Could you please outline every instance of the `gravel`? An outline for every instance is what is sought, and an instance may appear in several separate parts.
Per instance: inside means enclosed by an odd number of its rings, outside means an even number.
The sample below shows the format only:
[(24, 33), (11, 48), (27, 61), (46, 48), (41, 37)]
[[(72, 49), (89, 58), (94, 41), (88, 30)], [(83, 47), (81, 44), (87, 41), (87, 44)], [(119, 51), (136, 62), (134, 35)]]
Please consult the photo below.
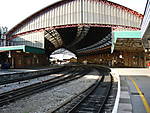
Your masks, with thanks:
[(10, 105), (5, 105), (2, 107), (0, 107), (0, 113), (49, 113), (58, 106), (66, 101), (72, 97), (78, 94), (89, 87), (90, 86), (97, 80), (99, 76), (98, 77), (98, 73), (96, 70), (77, 80), (72, 81), (68, 83), (64, 84), (40, 93), (38, 93), (34, 95), (26, 97), (14, 102), (9, 104)]

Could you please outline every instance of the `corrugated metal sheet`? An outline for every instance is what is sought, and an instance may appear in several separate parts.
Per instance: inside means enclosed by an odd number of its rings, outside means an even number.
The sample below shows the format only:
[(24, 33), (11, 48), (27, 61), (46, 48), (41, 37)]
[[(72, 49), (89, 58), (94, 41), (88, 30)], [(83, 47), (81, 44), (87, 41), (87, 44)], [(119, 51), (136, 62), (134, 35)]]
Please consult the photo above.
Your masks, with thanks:
[(13, 39), (14, 46), (15, 45), (26, 45), (39, 48), (44, 48), (44, 32), (34, 32), (36, 33), (32, 33), (18, 37)]
[(93, 0), (73, 0), (75, 1), (68, 2), (58, 7), (56, 7), (45, 12), (42, 12), (39, 16), (35, 17), (26, 23), (17, 30), (13, 35), (24, 32), (37, 29), (48, 27), (64, 25), (73, 24), (103, 24), (118, 25), (127, 26), (136, 27), (140, 28), (141, 18), (126, 11), (120, 8), (118, 8), (102, 2), (98, 2)]

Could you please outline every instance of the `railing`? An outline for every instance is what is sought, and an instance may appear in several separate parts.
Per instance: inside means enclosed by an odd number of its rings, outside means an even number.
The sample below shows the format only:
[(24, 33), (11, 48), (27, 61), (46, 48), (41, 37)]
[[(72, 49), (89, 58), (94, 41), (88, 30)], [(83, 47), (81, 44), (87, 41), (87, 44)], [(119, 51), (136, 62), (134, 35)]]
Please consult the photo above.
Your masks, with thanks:
[(13, 45), (12, 42), (9, 42), (5, 40), (0, 40), (0, 47), (9, 46)]
[(11, 46), (24, 45), (26, 45), (31, 42), (29, 41), (15, 41), (11, 42), (13, 41), (0, 40), (0, 47)]
[(12, 41), (0, 40), (0, 47), (11, 46), (24, 45), (35, 47), (40, 48), (42, 47), (42, 43), (41, 43), (37, 41), (38, 42), (24, 41)]

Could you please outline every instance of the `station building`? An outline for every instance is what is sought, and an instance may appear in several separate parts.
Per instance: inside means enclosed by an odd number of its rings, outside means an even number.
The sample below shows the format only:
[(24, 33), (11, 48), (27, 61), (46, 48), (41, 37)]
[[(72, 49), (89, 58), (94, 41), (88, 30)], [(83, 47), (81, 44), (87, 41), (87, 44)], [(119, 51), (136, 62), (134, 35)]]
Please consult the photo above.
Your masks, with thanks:
[(113, 42), (111, 48), (111, 52), (109, 51), (104, 52), (106, 53), (102, 53), (94, 54), (94, 51), (88, 53), (90, 54), (85, 56), (83, 52), (83, 56), (77, 61), (82, 62), (85, 60), (90, 63), (97, 63), (99, 64), (108, 66), (113, 67), (146, 67), (145, 61), (146, 63), (146, 58), (142, 41), (141, 32), (142, 31), (116, 31), (112, 33), (114, 34), (113, 35), (112, 42)]
[(49, 60), (45, 58), (47, 58), (45, 54), (45, 50), (39, 48), (35, 48), (30, 46), (23, 45), (20, 45), (16, 46), (8, 46), (2, 47), (0, 48), (3, 53), (6, 53), (8, 57), (7, 62), (11, 64), (11, 68), (33, 68), (37, 66), (47, 65), (48, 64), (47, 61)]
[[(2, 66), (2, 65), (7, 63), (7, 64), (9, 63), (11, 65), (10, 68), (30, 68), (38, 66), (47, 65), (48, 65), (48, 59), (46, 55), (45, 54), (45, 50), (40, 48), (37, 48), (35, 47), (22, 44), (18, 44), (14, 42), (16, 41), (11, 42), (13, 41), (8, 41), (6, 38), (7, 28), (5, 27), (1, 27), (0, 30), (0, 60), (1, 68)], [(29, 43), (31, 43), (30, 41)]]

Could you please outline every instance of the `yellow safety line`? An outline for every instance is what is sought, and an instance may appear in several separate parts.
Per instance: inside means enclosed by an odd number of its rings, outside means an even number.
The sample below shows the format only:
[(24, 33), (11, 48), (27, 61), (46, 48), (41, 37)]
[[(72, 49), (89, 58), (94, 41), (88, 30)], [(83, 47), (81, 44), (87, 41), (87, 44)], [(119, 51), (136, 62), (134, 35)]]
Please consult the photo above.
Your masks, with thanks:
[(147, 112), (148, 113), (150, 113), (150, 107), (146, 99), (142, 93), (140, 89), (136, 83), (133, 79), (129, 78), (131, 80), (139, 94), (143, 102), (145, 108)]

